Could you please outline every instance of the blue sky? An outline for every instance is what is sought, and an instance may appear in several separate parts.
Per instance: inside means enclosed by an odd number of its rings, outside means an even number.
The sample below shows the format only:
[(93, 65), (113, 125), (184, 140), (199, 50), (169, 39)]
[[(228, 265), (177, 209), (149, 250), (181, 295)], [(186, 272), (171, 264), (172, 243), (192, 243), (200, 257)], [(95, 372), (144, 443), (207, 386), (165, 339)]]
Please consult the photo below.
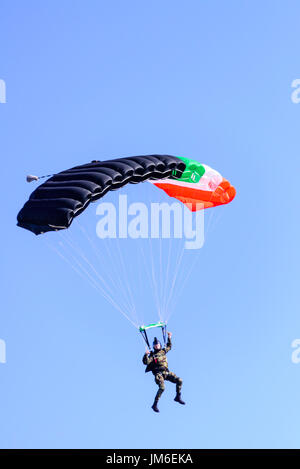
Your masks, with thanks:
[[(299, 198), (298, 191), (300, 106), (291, 101), (291, 82), (299, 77), (299, 2), (295, 1), (130, 1), (1, 1), (0, 56), (0, 79), (6, 80), (7, 104), (0, 104), (0, 133), (2, 170), (1, 293), (0, 339), (6, 342), (7, 362), (0, 365), (0, 448), (210, 448), (299, 447), (299, 366), (291, 362), (291, 342), (300, 336), (299, 303)], [(238, 195), (232, 204), (217, 209), (203, 249), (183, 296), (178, 301), (168, 328), (173, 332), (174, 347), (169, 356), (170, 368), (184, 379), (183, 395), (188, 404), (184, 408), (173, 403), (174, 387), (170, 383), (160, 402), (161, 414), (155, 415), (150, 408), (156, 389), (152, 376), (145, 375), (141, 359), (144, 349), (138, 332), (94, 290), (51, 251), (43, 240), (16, 226), (16, 215), (33, 188), (25, 183), (25, 174), (47, 174), (95, 159), (150, 153), (165, 153), (195, 158), (217, 169), (235, 185)], [(91, 206), (83, 218), (92, 231), (96, 224), (95, 209)], [(153, 307), (145, 300), (143, 313), (150, 317)], [(134, 260), (135, 252), (131, 245), (127, 252)]]

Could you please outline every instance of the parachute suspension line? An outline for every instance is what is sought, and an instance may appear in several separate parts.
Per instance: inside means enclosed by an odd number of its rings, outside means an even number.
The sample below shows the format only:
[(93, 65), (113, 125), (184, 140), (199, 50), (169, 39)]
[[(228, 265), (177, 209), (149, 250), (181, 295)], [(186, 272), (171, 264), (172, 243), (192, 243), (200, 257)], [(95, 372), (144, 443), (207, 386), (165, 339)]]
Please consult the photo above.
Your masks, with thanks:
[[(146, 281), (150, 292), (151, 290), (151, 279), (149, 275), (148, 268), (148, 267), (145, 261), (145, 256), (143, 248), (143, 244), (141, 241), (138, 245), (139, 255), (136, 257), (138, 257), (139, 267), (138, 271), (140, 272), (140, 275), (138, 275), (139, 284), (139, 288), (138, 286), (140, 293), (144, 288), (145, 290)], [(141, 318), (141, 323), (145, 323), (145, 318), (144, 313)], [(140, 312), (143, 313), (143, 311)]]
[[(152, 273), (151, 264), (150, 266), (148, 261), (147, 263), (146, 257), (143, 246), (143, 243), (139, 243), (139, 245), (140, 257), (144, 266), (144, 270), (148, 279), (149, 288), (153, 295), (154, 302), (157, 310), (158, 311), (159, 309), (154, 282), (153, 280)], [(143, 288), (145, 288), (145, 285), (143, 285)]]
[[(183, 280), (179, 282), (179, 278), (178, 276), (179, 272), (179, 268), (177, 268), (175, 272), (171, 289), (169, 297), (168, 303), (169, 314), (165, 317), (168, 321), (173, 313), (174, 304), (178, 298), (180, 298), (196, 264), (199, 258), (200, 253), (201, 249), (195, 255), (193, 259), (190, 267), (187, 274), (181, 279)], [(178, 252), (180, 252), (180, 259), (178, 258), (176, 262), (176, 266), (179, 267), (181, 265), (184, 255), (185, 250), (183, 245), (183, 250)], [(211, 225), (214, 215), (213, 211), (210, 211), (209, 217), (208, 230)], [(173, 294), (176, 283), (179, 287), (174, 294)]]
[[(168, 310), (173, 294), (174, 289), (177, 281), (183, 257), (184, 252), (185, 250), (184, 245), (184, 243), (182, 247), (179, 251), (176, 263), (175, 271), (174, 273), (172, 282), (166, 305), (166, 310)], [(171, 312), (169, 312), (167, 317), (167, 321), (169, 320), (171, 316)]]
[[(175, 296), (179, 298), (184, 290), (189, 279), (200, 257), (201, 249), (199, 249), (192, 262), (190, 267), (181, 284)], [(209, 213), (208, 226), (206, 233), (207, 235), (210, 231), (210, 233), (215, 229), (223, 215), (223, 211), (219, 213), (217, 219), (213, 210)]]
[[(110, 266), (113, 271), (113, 278), (108, 271), (106, 274), (110, 281), (115, 291), (123, 291), (123, 300), (126, 305), (127, 310), (134, 314), (135, 310), (134, 305), (130, 305), (128, 298), (128, 293), (127, 295), (126, 290), (124, 294), (124, 282), (121, 281), (120, 273), (120, 269), (115, 269), (116, 262), (114, 262), (112, 254), (113, 250), (109, 250), (107, 246), (106, 240), (102, 240), (102, 245), (105, 249), (107, 253), (107, 258), (111, 259)], [(93, 241), (89, 236), (84, 227), (82, 227), (78, 222), (78, 225), (83, 234), (95, 253), (98, 259), (101, 264), (99, 265), (103, 265), (103, 255), (101, 259), (101, 256), (99, 250)], [(136, 313), (135, 318), (137, 323), (139, 322)]]
[(167, 315), (167, 294), (170, 281), (170, 267), (171, 255), (173, 240), (172, 236), (169, 241), (168, 252), (167, 264), (166, 271), (165, 280), (166, 278), (164, 295), (163, 302), (163, 314), (165, 318)]
[[(199, 250), (197, 254), (195, 256), (193, 260), (190, 268), (188, 271), (187, 276), (186, 274), (182, 282), (176, 295), (177, 298), (181, 298), (180, 297), (188, 281), (200, 255), (201, 250)], [(171, 316), (171, 313), (170, 316), (168, 318)]]
[(140, 330), (140, 332), (145, 342), (148, 347), (148, 348), (151, 352), (151, 347), (149, 343), (148, 337), (146, 331), (147, 330)]
[[(161, 307), (159, 297), (159, 293), (158, 288), (156, 271), (155, 267), (153, 247), (152, 232), (148, 233), (148, 243), (146, 243), (149, 247), (146, 252), (149, 253), (144, 255), (144, 259), (145, 265), (149, 266), (149, 270), (150, 284), (152, 286), (151, 290), (153, 294), (154, 303), (156, 308), (158, 318), (161, 322), (162, 317), (161, 316)], [(151, 186), (153, 185), (146, 181), (145, 184), (147, 203), (148, 207), (151, 207), (152, 200), (152, 195)]]
[(160, 309), (161, 315), (160, 319), (162, 320), (162, 299), (164, 288), (163, 289), (164, 284), (164, 280), (162, 271), (163, 267), (162, 262), (162, 237), (160, 234), (159, 239), (159, 262), (160, 260), (159, 267), (159, 277), (160, 295)]
[[(86, 278), (83, 273), (79, 270), (77, 268), (69, 259), (60, 252), (57, 248), (53, 246), (45, 240), (44, 239), (45, 244), (49, 247), (48, 248), (52, 250), (69, 265), (76, 273), (84, 279), (86, 280)], [(90, 283), (93, 288), (97, 289), (97, 287), (94, 282), (93, 283), (89, 277), (88, 279)]]
[(163, 239), (161, 235), (159, 247), (160, 249), (160, 276), (161, 294), (160, 298), (162, 319), (165, 320), (167, 311), (166, 310), (166, 299), (168, 290), (169, 278), (169, 263), (171, 258), (170, 253), (171, 248), (172, 244), (172, 235), (168, 241), (169, 246), (168, 253), (168, 257), (167, 261), (165, 260), (166, 254), (163, 248)]
[[(132, 291), (129, 283), (122, 251), (120, 247), (120, 242), (119, 238), (111, 240), (109, 238), (101, 240), (101, 244), (105, 249), (107, 257), (110, 261), (109, 266), (112, 271), (112, 276), (107, 270), (106, 275), (109, 279), (115, 292), (121, 292), (122, 299), (130, 315), (134, 317), (137, 325), (140, 322), (137, 314)], [(83, 234), (95, 253), (102, 266), (103, 264), (103, 255), (101, 258), (100, 252), (94, 241), (90, 237), (84, 228), (77, 222), (79, 227)], [(117, 249), (110, 249), (108, 244), (117, 243)]]
[[(183, 254), (179, 248), (179, 252), (173, 250), (174, 243), (173, 236), (168, 239), (164, 239), (161, 232), (159, 235), (159, 239), (153, 239), (149, 235), (150, 271), (153, 287), (152, 289), (160, 321), (165, 320), (168, 312), (167, 307), (169, 300), (169, 294), (172, 289), (172, 279), (174, 283), (173, 275), (177, 276), (180, 269), (181, 261)], [(150, 195), (147, 190), (148, 201), (150, 204)], [(176, 255), (178, 261), (174, 264)], [(164, 249), (164, 243), (166, 244), (167, 249)], [(151, 185), (147, 184), (147, 189)], [(156, 256), (154, 253), (155, 250)]]
[(162, 331), (164, 343), (164, 347), (166, 347), (167, 343), (166, 336), (166, 329), (167, 325), (166, 324), (162, 327)]
[[(76, 220), (78, 226), (81, 231), (93, 249), (98, 259), (101, 261), (101, 257), (100, 256), (97, 248), (91, 239), (88, 235), (85, 229), (79, 224), (78, 220)], [(107, 273), (107, 276), (113, 284), (113, 280), (111, 277), (109, 273)]]
[[(170, 237), (167, 241), (168, 241), (168, 249), (164, 250), (162, 247), (162, 237), (160, 237), (160, 257), (159, 255), (160, 261), (160, 276), (161, 294), (160, 298), (161, 306), (162, 317), (165, 321), (167, 314), (167, 301), (168, 293), (170, 289), (171, 278), (170, 271), (170, 263), (172, 258), (176, 258), (172, 254), (173, 239), (171, 235)], [(175, 263), (173, 271), (175, 270), (176, 266)]]
[[(141, 262), (140, 267), (141, 267), (140, 272), (145, 272), (146, 276), (148, 280), (149, 289), (153, 294), (154, 303), (157, 310), (158, 312), (158, 304), (157, 299), (155, 293), (155, 288), (153, 280), (151, 273), (151, 267), (147, 261), (142, 241), (139, 245), (140, 258)], [(145, 288), (145, 281), (143, 285), (142, 284), (140, 285), (141, 289)], [(140, 276), (139, 276), (141, 281), (142, 281), (142, 277)]]
[[(110, 295), (110, 294), (105, 291), (97, 279), (93, 278), (93, 277), (80, 262), (77, 257), (69, 253), (68, 254), (82, 271), (81, 276), (86, 279), (88, 279), (89, 283), (100, 292), (105, 299), (116, 309), (135, 327), (138, 328), (138, 325), (132, 321), (128, 315), (114, 300)], [(62, 254), (54, 247), (51, 248), (74, 269), (73, 270), (79, 273), (78, 270), (67, 257)], [(62, 243), (61, 247), (65, 249), (64, 244)], [(76, 248), (75, 251), (76, 253)]]
[(127, 289), (132, 306), (132, 310), (136, 318), (137, 318), (137, 316), (135, 304), (133, 297), (132, 290), (130, 286), (130, 284), (128, 280), (128, 275), (127, 277), (126, 270), (123, 255), (120, 248), (120, 241), (118, 237), (117, 238), (117, 247), (119, 254), (120, 261), (123, 274), (123, 276), (122, 276), (125, 280), (125, 284), (127, 287)]
[[(160, 271), (156, 267), (154, 260), (157, 259), (157, 256), (154, 256), (154, 243), (158, 239), (152, 240), (152, 234), (150, 231), (148, 238), (148, 243), (149, 248), (147, 251), (148, 255), (146, 256), (143, 251), (144, 262), (146, 266), (149, 266), (150, 280), (150, 285), (152, 285), (151, 291), (153, 292), (154, 303), (157, 310), (157, 314), (160, 321), (162, 321), (161, 303), (160, 298), (158, 282), (158, 275)], [(148, 206), (152, 206), (151, 205), (153, 198), (153, 194), (151, 189), (153, 189), (152, 184), (145, 180), (145, 186), (147, 202)]]
[(131, 320), (121, 308), (106, 294), (105, 293), (97, 283), (90, 275), (77, 259), (75, 259), (79, 267), (82, 271), (78, 270), (74, 264), (64, 255), (56, 248), (45, 241), (49, 248), (56, 252), (58, 256), (62, 258), (75, 272), (85, 280), (88, 280), (91, 286), (97, 290), (99, 290), (105, 299), (114, 307), (130, 322), (131, 322), (134, 327), (138, 328), (137, 324), (133, 323)]
[(103, 245), (106, 252), (107, 259), (111, 260), (110, 261), (110, 267), (112, 271), (113, 279), (111, 280), (115, 285), (115, 291), (121, 292), (122, 298), (123, 296), (123, 301), (127, 304), (128, 310), (134, 313), (135, 309), (134, 305), (130, 301), (130, 296), (126, 288), (126, 284), (122, 278), (120, 266), (119, 267), (120, 262), (120, 258), (116, 254), (115, 249), (111, 249), (108, 245), (112, 243), (112, 239), (111, 241), (108, 237), (107, 239), (103, 240)]
[(219, 223), (221, 219), (224, 215), (224, 211), (222, 210), (221, 209), (217, 215), (214, 212), (211, 218), (212, 222), (209, 227), (210, 231), (208, 229), (207, 231), (207, 235), (209, 231), (211, 233), (215, 230)]
[[(113, 294), (112, 290), (111, 289), (107, 284), (106, 282), (87, 258), (83, 252), (76, 246), (75, 245), (73, 240), (71, 239), (66, 239), (65, 242), (75, 251), (73, 252), (77, 252), (86, 263), (89, 267), (99, 279), (111, 294)], [(66, 233), (66, 237), (72, 238), (71, 237), (70, 233)], [(61, 233), (58, 234), (63, 238)]]
[(166, 294), (167, 288), (167, 280), (166, 272), (164, 272), (165, 263), (163, 257), (164, 250), (163, 249), (163, 242), (162, 233), (159, 238), (159, 257), (160, 263), (159, 268), (160, 266), (159, 274), (160, 294), (160, 298), (161, 320), (164, 320), (166, 312), (164, 306), (164, 298)]
[(154, 263), (153, 248), (151, 240), (151, 236), (150, 235), (149, 239), (151, 259), (151, 270), (153, 286), (153, 291), (154, 291), (157, 308), (159, 319), (162, 320), (161, 314), (161, 310), (159, 298), (158, 289), (156, 278), (156, 275)]
[[(104, 248), (106, 252), (107, 257), (110, 261), (109, 265), (112, 271), (113, 279), (112, 281), (115, 285), (115, 291), (121, 292), (124, 301), (127, 305), (128, 309), (133, 316), (135, 316), (137, 323), (139, 322), (137, 318), (136, 310), (132, 295), (128, 281), (122, 253), (120, 249), (119, 243), (119, 239), (112, 239), (107, 238), (102, 240)], [(113, 243), (117, 243), (117, 249), (108, 247)]]
[(70, 253), (71, 256), (74, 260), (79, 266), (90, 281), (95, 284), (95, 286), (100, 292), (104, 298), (122, 314), (129, 322), (136, 327), (138, 327), (130, 318), (123, 308), (120, 307), (114, 300), (109, 293), (108, 294), (95, 278), (94, 279), (91, 275), (86, 269), (80, 262), (77, 257), (76, 257), (71, 254)]
[[(207, 232), (206, 234), (208, 234), (208, 232), (209, 232), (213, 217), (214, 211), (211, 211), (209, 215), (209, 218), (207, 226)], [(204, 216), (205, 218), (205, 213)]]
[[(114, 294), (114, 293), (104, 280), (103, 278), (94, 267), (88, 260), (84, 255), (84, 258), (88, 264), (96, 274), (96, 275), (104, 285), (106, 289), (110, 292), (110, 294), (108, 293), (101, 287), (103, 291), (103, 292), (106, 296), (109, 295), (109, 297), (113, 300), (114, 304), (117, 304), (113, 298)], [(127, 305), (126, 307), (123, 303), (123, 306), (120, 301), (119, 304), (120, 302), (119, 309), (120, 311), (120, 306), (122, 306), (121, 310), (122, 308), (123, 313), (127, 312), (126, 316), (131, 315), (131, 308)], [(138, 320), (137, 323), (134, 325), (137, 327)], [(129, 320), (133, 323), (131, 324), (134, 324), (133, 321)], [(117, 291), (117, 289), (114, 290)]]

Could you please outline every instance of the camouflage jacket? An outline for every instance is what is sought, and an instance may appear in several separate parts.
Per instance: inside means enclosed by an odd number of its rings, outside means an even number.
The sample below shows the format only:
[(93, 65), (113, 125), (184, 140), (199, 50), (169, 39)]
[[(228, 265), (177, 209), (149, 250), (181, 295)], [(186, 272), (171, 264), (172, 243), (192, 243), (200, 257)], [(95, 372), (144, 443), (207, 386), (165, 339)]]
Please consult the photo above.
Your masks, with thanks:
[(144, 365), (147, 365), (145, 372), (147, 372), (152, 371), (153, 375), (161, 371), (165, 371), (168, 370), (168, 363), (166, 355), (171, 349), (172, 346), (170, 338), (168, 338), (167, 345), (163, 348), (158, 351), (152, 351), (147, 356), (146, 352), (143, 357), (143, 361)]

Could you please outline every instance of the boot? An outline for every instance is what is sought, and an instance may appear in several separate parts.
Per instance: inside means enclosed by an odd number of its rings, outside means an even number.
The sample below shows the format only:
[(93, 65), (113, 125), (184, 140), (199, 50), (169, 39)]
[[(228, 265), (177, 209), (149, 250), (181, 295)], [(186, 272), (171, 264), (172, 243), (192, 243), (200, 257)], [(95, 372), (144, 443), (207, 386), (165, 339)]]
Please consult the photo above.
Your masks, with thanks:
[(175, 401), (183, 405), (185, 405), (185, 403), (181, 398), (181, 393), (177, 393), (175, 399), (174, 397), (174, 401)]
[(158, 413), (159, 412), (160, 412), (157, 406), (158, 401), (156, 400), (155, 400), (152, 406), (153, 411)]

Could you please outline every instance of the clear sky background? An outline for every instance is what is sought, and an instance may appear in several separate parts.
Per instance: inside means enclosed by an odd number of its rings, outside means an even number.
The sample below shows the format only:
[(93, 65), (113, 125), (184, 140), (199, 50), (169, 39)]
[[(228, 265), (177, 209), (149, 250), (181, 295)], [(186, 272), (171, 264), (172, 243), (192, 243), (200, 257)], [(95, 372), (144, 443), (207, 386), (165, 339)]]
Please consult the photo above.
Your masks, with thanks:
[[(129, 1), (0, 1), (0, 77), (7, 85), (7, 104), (0, 104), (1, 199), (1, 291), (0, 338), (6, 341), (7, 362), (0, 365), (0, 447), (5, 448), (207, 448), (300, 447), (299, 410), (300, 364), (291, 363), (292, 341), (300, 336), (299, 301), (299, 138), (300, 106), (291, 102), (292, 80), (300, 78), (299, 31), (299, 1)], [(185, 407), (173, 403), (174, 387), (170, 382), (160, 404), (161, 414), (154, 414), (150, 408), (156, 389), (152, 376), (145, 375), (141, 359), (144, 349), (138, 332), (40, 239), (16, 226), (16, 215), (34, 187), (25, 183), (25, 174), (46, 174), (97, 159), (149, 153), (165, 153), (195, 158), (218, 170), (238, 188), (234, 203), (217, 209), (217, 225), (210, 231), (183, 296), (179, 298), (168, 328), (173, 332), (174, 347), (169, 356), (170, 368), (183, 378)], [(95, 209), (91, 205), (85, 219), (95, 230)], [(152, 306), (145, 301), (145, 313), (151, 317)], [(135, 258), (133, 246), (127, 253)]]

